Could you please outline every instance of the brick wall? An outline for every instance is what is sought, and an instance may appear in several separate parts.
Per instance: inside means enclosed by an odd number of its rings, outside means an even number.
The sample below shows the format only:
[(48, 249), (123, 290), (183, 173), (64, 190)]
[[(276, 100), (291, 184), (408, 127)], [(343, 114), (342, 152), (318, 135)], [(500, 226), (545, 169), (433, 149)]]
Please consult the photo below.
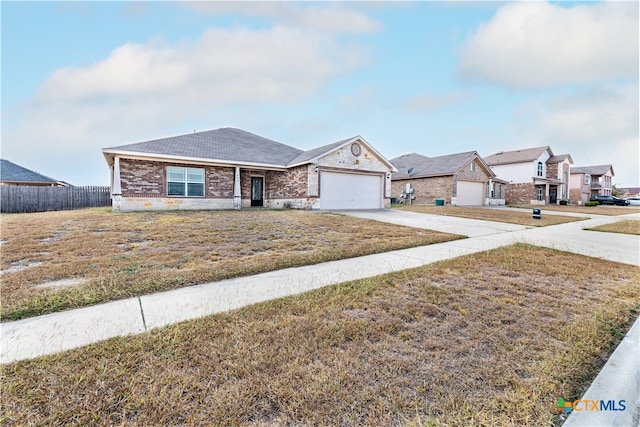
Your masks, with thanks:
[(506, 185), (505, 192), (505, 198), (506, 204), (528, 204), (532, 200), (536, 200), (536, 195), (535, 186), (531, 183), (510, 183)]
[(285, 172), (271, 171), (266, 171), (265, 195), (265, 199), (299, 198), (308, 196), (307, 195), (308, 166), (304, 165), (290, 169)]
[(558, 163), (547, 163), (546, 168), (546, 178), (554, 179), (558, 179)]
[(166, 198), (166, 168), (170, 166), (200, 168), (205, 170), (205, 198), (228, 198), (233, 197), (234, 173), (234, 168), (226, 167), (190, 165), (129, 159), (120, 158), (120, 170), (122, 194), (125, 197), (134, 197), (138, 196), (147, 197), (157, 196)]
[(470, 163), (466, 165), (458, 171), (457, 176), (458, 180), (468, 181), (487, 182), (489, 178), (489, 174), (476, 162), (474, 160), (475, 166), (475, 170), (471, 171)]
[(440, 198), (445, 199), (446, 203), (450, 204), (454, 188), (454, 181), (452, 176), (443, 176), (445, 177), (419, 178), (407, 180), (393, 180), (391, 184), (391, 197), (400, 198), (402, 193), (405, 189), (407, 183), (411, 183), (413, 189), (415, 198), (411, 204), (435, 204), (435, 199)]
[(307, 197), (308, 166), (304, 165), (284, 171), (246, 170), (241, 168), (241, 187), (242, 199), (251, 200), (251, 176), (261, 176), (264, 180), (264, 189), (263, 198), (265, 201), (269, 199), (279, 199), (302, 198)]
[(132, 196), (145, 194), (162, 196), (166, 196), (166, 184), (165, 169), (166, 165), (163, 163), (120, 158), (120, 167), (121, 187), (123, 196)]

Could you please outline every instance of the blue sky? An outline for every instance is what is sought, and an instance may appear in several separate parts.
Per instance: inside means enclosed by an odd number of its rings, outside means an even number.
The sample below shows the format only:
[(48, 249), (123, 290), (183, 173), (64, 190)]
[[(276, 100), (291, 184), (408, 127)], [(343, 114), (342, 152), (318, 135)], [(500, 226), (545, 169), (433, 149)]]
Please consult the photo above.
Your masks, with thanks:
[(109, 173), (101, 148), (223, 127), (236, 127), (305, 150), (360, 134), (388, 159), (411, 152), (434, 156), (476, 150), (484, 157), (499, 151), (549, 145), (555, 154), (570, 153), (576, 166), (612, 164), (616, 175), (614, 182), (623, 186), (640, 186), (638, 82), (638, 2), (201, 2), (1, 2), (2, 28), (2, 157), (44, 174), (77, 185), (108, 185)]

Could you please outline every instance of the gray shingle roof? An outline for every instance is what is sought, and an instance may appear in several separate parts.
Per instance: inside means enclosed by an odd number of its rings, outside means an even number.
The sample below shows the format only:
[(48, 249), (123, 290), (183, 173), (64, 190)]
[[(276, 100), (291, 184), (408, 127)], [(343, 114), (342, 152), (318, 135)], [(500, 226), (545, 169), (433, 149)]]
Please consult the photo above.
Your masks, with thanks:
[(574, 163), (570, 155), (568, 154), (561, 154), (559, 155), (554, 155), (550, 157), (547, 161), (547, 163), (559, 163), (567, 159), (568, 159), (570, 163)]
[(612, 165), (607, 165), (584, 166), (576, 167), (571, 167), (571, 173), (584, 173), (592, 175), (603, 175), (607, 173), (610, 168), (613, 175), (613, 170)]
[(503, 152), (496, 153), (486, 157), (484, 157), (484, 161), (490, 166), (506, 164), (527, 162), (536, 160), (545, 150), (549, 150), (550, 156), (554, 156), (549, 146), (544, 146), (542, 147), (537, 147), (525, 149)]
[(53, 183), (57, 183), (58, 181), (54, 179), (25, 168), (9, 161), (4, 159), (0, 159), (0, 181), (13, 182)]
[[(406, 154), (390, 160), (390, 161), (399, 171), (392, 174), (392, 180), (401, 179), (452, 175), (454, 174), (476, 157), (479, 157), (476, 151), (466, 152), (430, 158), (416, 153)], [(407, 172), (412, 167), (412, 173)]]
[(295, 158), (288, 162), (288, 164), (298, 164), (306, 162), (311, 160), (328, 152), (357, 137), (352, 137), (330, 144), (306, 151), (302, 153)]
[(206, 131), (113, 147), (104, 149), (105, 152), (116, 151), (123, 151), (164, 155), (236, 162), (243, 162), (281, 166), (285, 166), (302, 154), (302, 150), (235, 128), (221, 128), (221, 129)]

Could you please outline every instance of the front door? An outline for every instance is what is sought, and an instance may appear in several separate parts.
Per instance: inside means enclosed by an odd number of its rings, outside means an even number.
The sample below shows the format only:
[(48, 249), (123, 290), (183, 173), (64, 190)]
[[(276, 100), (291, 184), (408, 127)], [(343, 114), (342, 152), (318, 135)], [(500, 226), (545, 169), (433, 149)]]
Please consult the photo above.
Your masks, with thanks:
[(251, 177), (251, 207), (256, 206), (263, 207), (263, 177)]
[(557, 186), (551, 186), (549, 190), (549, 194), (550, 198), (549, 202), (554, 205), (557, 201)]

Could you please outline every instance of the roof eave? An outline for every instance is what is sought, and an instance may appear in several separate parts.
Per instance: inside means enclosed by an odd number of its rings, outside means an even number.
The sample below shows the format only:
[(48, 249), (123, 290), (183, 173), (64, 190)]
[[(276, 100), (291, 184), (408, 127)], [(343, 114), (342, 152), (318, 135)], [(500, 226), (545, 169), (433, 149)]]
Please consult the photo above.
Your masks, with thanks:
[(390, 168), (393, 173), (398, 171), (394, 165), (370, 145), (365, 139), (360, 136), (357, 136), (347, 140), (342, 144), (341, 144), (315, 156), (315, 157), (305, 160), (301, 162), (293, 163), (286, 166), (290, 167), (294, 167), (299, 166), (306, 164), (313, 163), (318, 163), (321, 158), (327, 156), (333, 152), (343, 148), (348, 145), (352, 144), (354, 142), (359, 141), (365, 144), (369, 150), (373, 152), (381, 161)]
[(194, 157), (190, 157), (149, 153), (134, 152), (119, 150), (103, 149), (103, 153), (108, 163), (110, 163), (107, 155), (119, 156), (132, 159), (182, 163), (189, 164), (211, 165), (233, 167), (237, 166), (284, 171), (289, 168), (284, 165), (278, 165), (252, 162), (234, 161), (219, 159), (211, 159)]

